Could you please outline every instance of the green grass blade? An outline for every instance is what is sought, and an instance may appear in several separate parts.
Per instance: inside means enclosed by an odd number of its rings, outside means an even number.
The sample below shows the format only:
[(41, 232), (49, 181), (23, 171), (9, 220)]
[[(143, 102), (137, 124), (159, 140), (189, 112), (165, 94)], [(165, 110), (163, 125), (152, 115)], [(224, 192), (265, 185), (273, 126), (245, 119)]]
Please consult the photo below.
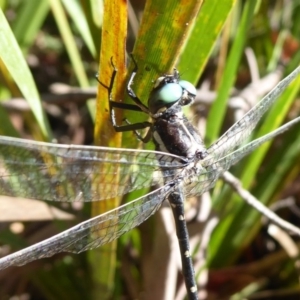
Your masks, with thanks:
[(20, 49), (12, 31), (11, 30), (3, 13), (0, 9), (0, 25), (1, 29), (0, 40), (0, 57), (12, 78), (13, 78), (25, 98), (30, 106), (45, 139), (49, 139), (51, 136), (48, 122), (41, 105), (40, 98), (31, 73)]
[[(137, 62), (139, 68), (132, 88), (143, 103), (147, 105), (148, 98), (153, 86), (153, 81), (164, 74), (172, 72), (177, 63), (186, 43), (195, 21), (203, 1), (197, 0), (186, 2), (182, 10), (182, 3), (170, 0), (166, 1), (152, 0), (154, 1), (147, 1), (145, 8), (136, 43), (133, 52), (134, 57)], [(124, 146), (128, 148), (136, 147), (137, 141), (132, 132), (130, 135), (124, 134)], [(127, 113), (128, 118), (132, 123), (145, 121), (145, 114)], [(127, 96), (124, 102), (133, 103)], [(130, 63), (128, 76), (129, 76), (133, 66)]]
[[(102, 83), (109, 86), (113, 70), (111, 63), (111, 58), (118, 71), (113, 92), (113, 97), (122, 98), (124, 89), (125, 69), (125, 57), (127, 26), (127, 6), (125, 2), (119, 3), (116, 1), (106, 1), (104, 4), (104, 10), (102, 34), (102, 41), (106, 41), (101, 46), (99, 78)], [(90, 252), (89, 259), (92, 272), (94, 286), (93, 287), (93, 298), (97, 300), (100, 294), (102, 299), (111, 299), (115, 293), (115, 275), (117, 267), (117, 241), (112, 242), (100, 248)], [(121, 147), (121, 134), (115, 132), (110, 120), (108, 104), (108, 91), (99, 83), (98, 89), (94, 135), (95, 144), (103, 146)], [(117, 198), (92, 203), (92, 216), (101, 214), (120, 205), (121, 200)], [(114, 182), (116, 188), (118, 188), (118, 170), (116, 167), (115, 175), (111, 177), (111, 182)], [(118, 122), (122, 121), (122, 113), (118, 112), (117, 115)]]
[(178, 69), (184, 74), (184, 79), (196, 84), (197, 84), (209, 57), (212, 51), (214, 45), (222, 29), (224, 24), (234, 5), (237, 0), (227, 0), (223, 1), (213, 0), (204, 2), (198, 15), (193, 29), (185, 46), (178, 65)]
[(66, 10), (72, 19), (76, 27), (89, 50), (93, 57), (96, 58), (97, 56), (97, 51), (96, 46), (94, 43), (88, 23), (81, 6), (80, 6), (79, 2), (75, 1), (62, 0), (62, 2)]
[[(18, 13), (18, 17), (15, 21), (12, 26), (12, 30), (19, 45), (23, 51), (27, 51), (34, 41), (50, 9), (48, 1), (32, 0), (34, 1), (29, 1), (23, 2), (20, 9)], [(34, 14), (32, 13), (34, 10)]]
[[(70, 27), (70, 23), (67, 21), (67, 17), (63, 9), (62, 3), (58, 0), (50, 0), (50, 3), (53, 14), (65, 45), (73, 68), (77, 79), (81, 87), (85, 87), (89, 86), (89, 82), (84, 68), (81, 56)], [(78, 17), (84, 17), (81, 13)]]
[(224, 118), (226, 110), (226, 104), (232, 87), (236, 78), (237, 71), (240, 63), (241, 58), (243, 53), (248, 31), (254, 14), (257, 1), (248, 1), (245, 5), (243, 12), (234, 41), (229, 54), (220, 85), (217, 98), (215, 100), (210, 110), (208, 117), (207, 123), (206, 140), (209, 145), (218, 138), (221, 128)]

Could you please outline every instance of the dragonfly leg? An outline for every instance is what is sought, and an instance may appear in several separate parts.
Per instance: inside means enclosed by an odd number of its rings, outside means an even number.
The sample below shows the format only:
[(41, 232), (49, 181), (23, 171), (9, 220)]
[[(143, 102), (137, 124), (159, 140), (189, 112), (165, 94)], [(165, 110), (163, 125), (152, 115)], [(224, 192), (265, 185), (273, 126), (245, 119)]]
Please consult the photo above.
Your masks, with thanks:
[[(145, 136), (143, 137), (139, 132), (137, 129), (144, 129), (142, 128), (136, 128), (133, 130), (137, 138), (144, 143), (148, 143), (151, 140), (152, 136), (152, 123), (148, 122), (143, 122), (145, 123), (137, 123), (140, 124), (150, 124), (146, 127), (150, 127), (149, 128)], [(128, 125), (129, 126), (134, 126), (137, 124), (132, 124), (126, 119), (124, 119), (124, 123), (125, 121)]]
[(118, 71), (113, 62), (113, 58), (111, 58), (111, 64), (113, 68), (113, 72), (111, 78), (109, 86), (105, 85), (97, 78), (97, 80), (103, 87), (107, 89), (108, 93), (109, 103), (109, 107), (110, 115), (113, 127), (118, 132), (134, 131), (139, 140), (146, 142), (150, 141), (151, 135), (148, 138), (150, 129), (148, 131), (145, 137), (143, 137), (139, 134), (137, 130), (149, 128), (152, 126), (152, 123), (146, 121), (137, 123), (131, 124), (127, 121), (127, 125), (118, 125), (116, 119), (115, 112), (114, 108), (124, 109), (134, 111), (143, 112), (148, 114), (148, 108), (144, 105), (142, 103), (133, 91), (130, 87), (136, 74), (137, 69), (137, 65), (135, 61), (132, 56), (135, 66), (130, 78), (127, 86), (127, 90), (128, 94), (136, 104), (130, 104), (114, 101), (112, 97), (112, 92), (117, 72)]
[(127, 86), (127, 93), (136, 104), (137, 106), (141, 108), (142, 111), (148, 114), (149, 114), (149, 110), (147, 106), (145, 106), (137, 96), (131, 87), (136, 74), (138, 69), (138, 66), (132, 54), (130, 54), (132, 60), (134, 65), (134, 68), (132, 72), (129, 80)]

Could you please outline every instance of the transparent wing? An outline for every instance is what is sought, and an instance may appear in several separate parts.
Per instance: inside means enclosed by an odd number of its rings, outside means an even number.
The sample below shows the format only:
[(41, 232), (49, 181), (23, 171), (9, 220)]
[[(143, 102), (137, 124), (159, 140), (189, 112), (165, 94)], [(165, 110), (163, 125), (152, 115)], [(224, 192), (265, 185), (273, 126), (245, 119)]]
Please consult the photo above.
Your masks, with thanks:
[(186, 197), (200, 196), (201, 195), (205, 192), (209, 191), (215, 184), (216, 181), (222, 172), (220, 168), (217, 168), (215, 162), (210, 165), (205, 165), (205, 169), (203, 166), (203, 162), (205, 161), (199, 161), (196, 168), (197, 172), (189, 177), (188, 180), (185, 180), (185, 185), (183, 186), (183, 190)]
[(198, 162), (198, 167), (199, 171), (197, 175), (190, 179), (190, 184), (188, 184), (184, 187), (186, 196), (190, 197), (191, 196), (200, 195), (207, 191), (213, 187), (216, 181), (221, 174), (229, 169), (232, 165), (236, 163), (240, 160), (245, 156), (250, 153), (257, 148), (262, 144), (287, 130), (291, 127), (300, 122), (300, 117), (298, 117), (283, 125), (277, 129), (266, 135), (251, 142), (231, 153), (223, 157), (216, 161), (214, 156), (208, 156), (203, 160)]
[[(250, 153), (264, 143), (272, 139), (278, 135), (281, 134), (287, 130), (291, 127), (300, 122), (300, 117), (298, 117), (283, 125), (277, 129), (251, 142), (222, 158), (219, 161), (215, 162), (215, 167), (217, 167), (219, 171), (219, 173), (221, 173), (229, 169), (232, 165), (236, 163), (240, 160), (245, 156)], [(209, 161), (209, 160), (204, 163), (208, 163), (210, 165), (213, 160)]]
[(289, 84), (300, 72), (300, 66), (293, 71), (293, 72), (280, 82), (279, 82), (275, 88), (271, 91), (256, 105), (237, 122), (225, 133), (214, 143), (207, 149), (208, 153), (213, 155), (214, 160), (218, 160), (228, 154), (233, 150), (239, 145), (243, 143), (247, 138), (255, 127), (263, 115), (270, 107), (274, 103), (277, 98), (282, 92)]
[(161, 170), (165, 168), (181, 168), (185, 166), (184, 159), (170, 154), (152, 151), (113, 148), (86, 146), (60, 145), (6, 137), (0, 135), (0, 194), (41, 200), (62, 201), (96, 201), (126, 194), (130, 191), (147, 187), (152, 184), (165, 182)]
[(0, 259), (0, 269), (4, 269), (10, 266), (19, 266), (40, 258), (53, 256), (54, 254), (62, 252), (68, 252), (79, 253), (86, 250), (95, 248), (108, 243), (116, 239), (126, 232), (137, 226), (143, 222), (156, 212), (165, 198), (172, 188), (167, 185), (129, 203), (79, 224), (59, 234), (34, 245), (19, 251)]

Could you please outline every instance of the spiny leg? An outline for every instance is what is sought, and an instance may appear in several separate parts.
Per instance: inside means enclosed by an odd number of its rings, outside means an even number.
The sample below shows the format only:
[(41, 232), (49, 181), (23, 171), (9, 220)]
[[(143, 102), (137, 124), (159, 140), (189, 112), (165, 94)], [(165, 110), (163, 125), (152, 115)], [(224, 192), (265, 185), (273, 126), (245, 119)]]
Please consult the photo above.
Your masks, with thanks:
[(129, 80), (127, 86), (127, 92), (128, 94), (131, 98), (136, 104), (136, 105), (140, 107), (142, 111), (148, 114), (149, 114), (149, 110), (148, 107), (146, 107), (136, 95), (132, 88), (131, 87), (133, 83), (133, 81), (137, 72), (138, 68), (138, 66), (132, 54), (130, 54), (132, 60), (134, 65), (134, 68), (132, 72)]
[[(141, 103), (141, 102), (131, 89), (129, 93), (127, 84), (127, 91), (129, 95), (136, 104), (130, 104), (114, 101), (112, 98), (112, 92), (114, 85), (116, 75), (118, 71), (113, 62), (113, 58), (111, 56), (111, 64), (113, 68), (113, 72), (109, 86), (106, 85), (97, 79), (97, 80), (103, 87), (107, 89), (108, 93), (109, 103), (109, 108), (112, 124), (116, 132), (134, 131), (137, 137), (141, 140), (147, 142), (151, 138), (148, 138), (149, 133), (146, 134), (145, 138), (142, 137), (137, 130), (139, 130), (151, 127), (153, 125), (149, 122), (142, 122), (131, 124), (125, 119), (126, 125), (118, 125), (116, 119), (114, 108), (124, 109), (134, 111), (149, 113), (148, 108)], [(132, 84), (135, 75), (137, 70), (137, 66), (134, 60), (135, 68), (131, 75), (130, 80), (129, 78), (129, 83)]]

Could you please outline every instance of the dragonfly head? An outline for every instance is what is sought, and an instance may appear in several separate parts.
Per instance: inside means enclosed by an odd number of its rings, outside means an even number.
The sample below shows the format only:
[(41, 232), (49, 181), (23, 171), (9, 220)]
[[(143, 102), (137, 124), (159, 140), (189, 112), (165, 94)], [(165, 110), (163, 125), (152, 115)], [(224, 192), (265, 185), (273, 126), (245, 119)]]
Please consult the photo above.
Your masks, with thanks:
[(157, 79), (148, 101), (148, 105), (149, 109), (152, 114), (156, 114), (164, 111), (175, 105), (182, 106), (189, 105), (194, 101), (196, 94), (196, 88), (189, 82), (184, 80), (180, 80), (179, 72), (174, 68), (174, 73), (170, 75), (165, 75)]

